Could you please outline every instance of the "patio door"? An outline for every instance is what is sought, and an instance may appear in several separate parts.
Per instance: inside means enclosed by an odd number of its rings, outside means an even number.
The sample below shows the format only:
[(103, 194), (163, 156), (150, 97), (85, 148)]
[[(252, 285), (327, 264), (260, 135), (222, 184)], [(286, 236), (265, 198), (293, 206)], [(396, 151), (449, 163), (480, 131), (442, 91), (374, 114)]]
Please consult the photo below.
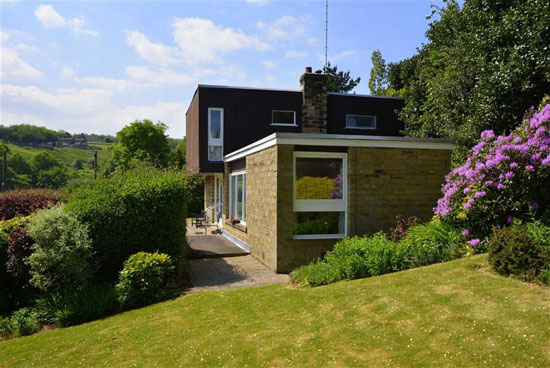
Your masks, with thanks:
[(218, 225), (222, 226), (223, 218), (223, 176), (216, 175), (214, 179), (214, 220)]

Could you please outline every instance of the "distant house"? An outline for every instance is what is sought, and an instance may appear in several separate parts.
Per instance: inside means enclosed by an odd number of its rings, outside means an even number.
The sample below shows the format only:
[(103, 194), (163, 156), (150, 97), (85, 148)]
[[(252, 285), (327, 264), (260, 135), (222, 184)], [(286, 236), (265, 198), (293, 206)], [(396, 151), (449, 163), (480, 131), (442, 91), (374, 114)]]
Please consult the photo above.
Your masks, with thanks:
[(75, 138), (72, 137), (68, 138), (58, 138), (57, 142), (56, 142), (58, 147), (71, 147), (84, 149), (88, 149), (89, 147), (87, 143), (87, 139), (85, 137), (81, 138)]
[(318, 257), (331, 248), (338, 239), (348, 236), (367, 234), (389, 229), (395, 222), (395, 215), (414, 216), (429, 219), (440, 193), (440, 186), (450, 168), (452, 144), (444, 140), (403, 137), (401, 133), (404, 126), (395, 113), (405, 105), (403, 99), (397, 98), (327, 92), (327, 75), (312, 72), (309, 67), (300, 79), (301, 90), (282, 90), (198, 85), (186, 115), (187, 163), (189, 169), (205, 176), (205, 207), (222, 229), (224, 235), (277, 272), (286, 272)]

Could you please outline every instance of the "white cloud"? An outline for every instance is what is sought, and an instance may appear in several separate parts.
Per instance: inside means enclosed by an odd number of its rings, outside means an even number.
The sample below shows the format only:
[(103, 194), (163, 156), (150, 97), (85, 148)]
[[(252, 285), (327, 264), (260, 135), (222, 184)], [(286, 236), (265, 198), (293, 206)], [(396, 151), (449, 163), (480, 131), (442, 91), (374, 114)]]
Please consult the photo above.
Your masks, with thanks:
[(138, 31), (130, 31), (126, 30), (126, 40), (129, 46), (133, 47), (140, 56), (145, 60), (153, 64), (164, 66), (169, 66), (178, 63), (178, 48), (167, 46), (160, 43), (151, 42), (145, 35)]
[(178, 73), (168, 69), (164, 69), (154, 70), (147, 67), (133, 66), (128, 66), (126, 69), (126, 74), (132, 79), (146, 84), (157, 85), (180, 85), (193, 83), (196, 81), (194, 77), (183, 73)]
[(270, 70), (275, 68), (277, 65), (277, 63), (273, 61), (268, 60), (264, 60), (263, 62), (262, 60), (262, 64), (265, 68)]
[(43, 73), (39, 70), (33, 67), (21, 59), (16, 51), (12, 49), (5, 47), (1, 48), (0, 62), (1, 66), (0, 75), (2, 80), (9, 79), (36, 79), (42, 77)]
[(83, 77), (79, 78), (75, 78), (75, 81), (84, 85), (89, 85), (103, 88), (108, 90), (112, 90), (121, 91), (130, 89), (138, 87), (138, 83), (128, 80), (122, 79), (118, 79), (102, 77)]
[(5, 42), (10, 38), (8, 33), (2, 30), (0, 30), (0, 41), (4, 43)]
[(83, 17), (79, 17), (70, 19), (66, 19), (55, 10), (52, 5), (40, 5), (36, 7), (34, 14), (37, 19), (38, 19), (45, 28), (67, 28), (71, 29), (75, 33), (82, 33), (87, 34), (93, 36), (98, 36), (98, 31), (90, 29), (85, 29), (86, 22)]
[(27, 43), (19, 42), (13, 47), (16, 49), (20, 51), (27, 52), (38, 52), (39, 50), (36, 46), (28, 45)]
[(202, 63), (223, 63), (222, 54), (236, 50), (245, 49), (266, 50), (271, 47), (262, 41), (256, 36), (247, 34), (239, 30), (221, 26), (214, 24), (211, 20), (200, 18), (178, 18), (173, 22), (174, 32), (174, 40), (183, 53), (186, 64), (194, 65)]
[(308, 17), (295, 17), (288, 15), (287, 16), (283, 16), (277, 19), (272, 23), (267, 23), (261, 21), (257, 22), (257, 27), (264, 32), (266, 38), (274, 40), (299, 40), (306, 34), (306, 24), (310, 22)]
[[(336, 61), (343, 60), (354, 56), (357, 54), (357, 50), (350, 49), (338, 53), (333, 55), (329, 55), (329, 61), (334, 62), (338, 62)], [(324, 60), (324, 55), (320, 55), (320, 59)]]
[(296, 51), (288, 50), (290, 51), (286, 51), (284, 55), (285, 58), (305, 58), (308, 56), (308, 52), (306, 51)]
[(117, 108), (111, 102), (112, 92), (104, 89), (61, 89), (50, 92), (45, 91), (35, 86), (23, 87), (7, 84), (3, 84), (1, 89), (2, 103), (2, 122), (8, 125), (24, 122), (39, 125), (45, 125), (54, 129), (62, 129), (72, 132), (79, 132), (83, 131), (114, 134), (125, 125), (137, 119), (143, 119), (147, 118), (155, 121), (159, 120), (165, 122), (169, 127), (169, 134), (174, 137), (182, 137), (185, 131), (185, 113), (189, 103), (178, 101), (162, 101), (149, 105), (130, 105), (123, 108)]
[(69, 67), (63, 67), (61, 74), (61, 77), (66, 78), (73, 78), (75, 74), (73, 69)]
[(268, 0), (246, 0), (247, 3), (253, 4), (264, 5), (268, 3), (270, 1)]

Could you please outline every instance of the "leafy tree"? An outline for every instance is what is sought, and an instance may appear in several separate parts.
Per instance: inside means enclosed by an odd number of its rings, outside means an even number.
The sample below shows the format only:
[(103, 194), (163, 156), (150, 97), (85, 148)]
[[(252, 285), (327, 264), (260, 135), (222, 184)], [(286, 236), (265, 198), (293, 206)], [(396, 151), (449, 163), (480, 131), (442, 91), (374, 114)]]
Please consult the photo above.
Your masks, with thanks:
[(406, 105), (399, 115), (405, 122), (405, 133), (412, 136), (453, 138), (457, 146), (454, 159), (460, 163), (481, 132), (487, 129), (493, 129), (497, 135), (510, 132), (528, 107), (536, 104), (550, 89), (550, 17), (550, 2), (546, 0), (466, 0), (461, 8), (456, 1), (450, 0), (444, 8), (435, 7), (427, 34), (428, 42), (421, 47), (417, 55), (398, 64), (390, 66), (388, 77), (392, 88), (399, 91), (406, 99)]
[(341, 71), (338, 71), (338, 67), (336, 65), (331, 67), (330, 61), (328, 65), (323, 68), (324, 73), (328, 76), (327, 88), (329, 92), (348, 92), (352, 90), (360, 83), (361, 79), (360, 77), (353, 79), (350, 75), (350, 71), (345, 72)]
[(10, 168), (16, 173), (18, 174), (31, 175), (32, 173), (32, 168), (30, 164), (25, 160), (23, 156), (18, 153), (13, 154), (8, 156), (7, 165)]
[(186, 163), (186, 142), (185, 137), (177, 146), (174, 150), (174, 157), (175, 165), (179, 170), (183, 169)]
[(370, 72), (370, 76), (368, 84), (370, 90), (373, 95), (381, 96), (388, 95), (388, 69), (386, 63), (379, 50), (374, 50), (372, 54), (371, 59), (373, 66)]
[(66, 185), (69, 177), (66, 167), (54, 167), (50, 169), (38, 172), (36, 180), (35, 185), (40, 188), (48, 188), (57, 189), (62, 187)]
[(111, 164), (118, 168), (126, 169), (134, 166), (134, 162), (148, 162), (157, 167), (167, 167), (172, 157), (171, 149), (168, 142), (168, 138), (165, 133), (167, 126), (160, 122), (156, 124), (146, 119), (141, 121), (136, 120), (117, 133), (117, 138), (118, 142), (113, 147), (113, 152), (111, 158)]
[(84, 167), (84, 161), (80, 159), (76, 159), (73, 165), (73, 167), (77, 170), (82, 170)]
[(46, 171), (56, 167), (63, 167), (62, 163), (54, 156), (48, 152), (41, 152), (32, 157), (31, 165), (35, 173), (42, 171)]

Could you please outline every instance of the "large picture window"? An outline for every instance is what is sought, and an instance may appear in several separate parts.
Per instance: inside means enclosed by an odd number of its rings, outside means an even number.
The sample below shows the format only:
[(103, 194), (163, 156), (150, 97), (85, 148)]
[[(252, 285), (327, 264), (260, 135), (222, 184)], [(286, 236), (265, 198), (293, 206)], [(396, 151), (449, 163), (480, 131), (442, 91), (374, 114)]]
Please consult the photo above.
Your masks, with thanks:
[(222, 161), (223, 159), (223, 108), (208, 108), (208, 161)]
[(293, 205), (295, 214), (294, 229), (294, 238), (337, 238), (346, 236), (347, 194), (347, 176), (346, 172), (347, 160), (347, 153), (313, 152), (294, 152), (294, 201)]
[(347, 114), (346, 117), (346, 128), (355, 129), (375, 130), (377, 127), (376, 116), (360, 115)]
[(240, 219), (241, 223), (246, 223), (246, 172), (239, 172), (230, 174), (229, 189), (229, 216)]

